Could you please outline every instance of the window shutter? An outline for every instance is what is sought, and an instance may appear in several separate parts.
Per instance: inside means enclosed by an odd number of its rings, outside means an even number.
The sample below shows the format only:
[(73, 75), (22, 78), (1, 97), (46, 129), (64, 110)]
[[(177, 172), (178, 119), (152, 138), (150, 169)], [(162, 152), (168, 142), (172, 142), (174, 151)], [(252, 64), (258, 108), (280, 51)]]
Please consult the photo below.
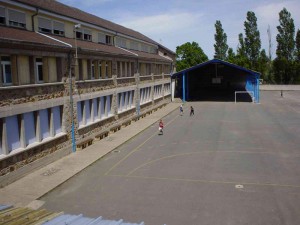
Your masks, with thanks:
[(106, 38), (105, 34), (101, 33), (98, 33), (98, 42), (101, 43), (105, 43), (106, 42)]
[(9, 20), (12, 21), (20, 23), (26, 24), (25, 13), (20, 12), (8, 9), (10, 10), (8, 10), (9, 16)]
[(59, 22), (55, 21), (53, 21), (53, 30), (65, 31), (64, 30), (64, 23)]
[(38, 25), (40, 28), (44, 28), (50, 30), (52, 30), (51, 24), (51, 20), (46, 19), (44, 18), (40, 18), (39, 16), (38, 21)]
[(5, 17), (5, 8), (0, 7), (0, 17)]
[(84, 34), (92, 35), (91, 34), (93, 33), (89, 30), (84, 29), (83, 32), (84, 30)]

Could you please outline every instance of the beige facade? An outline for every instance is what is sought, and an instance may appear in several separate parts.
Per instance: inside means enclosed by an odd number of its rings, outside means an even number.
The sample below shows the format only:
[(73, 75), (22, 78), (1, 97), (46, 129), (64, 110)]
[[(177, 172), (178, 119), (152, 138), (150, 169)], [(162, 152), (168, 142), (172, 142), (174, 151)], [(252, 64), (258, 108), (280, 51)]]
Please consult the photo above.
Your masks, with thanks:
[[(175, 54), (169, 50), (157, 45), (154, 41), (129, 29), (127, 30), (114, 24), (115, 30), (111, 30), (108, 22), (98, 21), (83, 12), (78, 13), (78, 18), (71, 17), (73, 8), (66, 6), (58, 8), (54, 5), (50, 7), (43, 1), (36, 1), (22, 0), (17, 4), (7, 5), (0, 3), (0, 7), (5, 10), (7, 16), (0, 28), (0, 58), (1, 66), (0, 99), (0, 176), (12, 175), (14, 171), (45, 156), (54, 157), (63, 151), (71, 153), (74, 142), (71, 138), (74, 132), (77, 148), (83, 141), (96, 139), (104, 132), (112, 132), (116, 127), (133, 120), (171, 101), (170, 84), (170, 73), (174, 66)], [(171, 56), (170, 60), (158, 54), (158, 49)], [(63, 11), (53, 12), (52, 7)], [(58, 4), (55, 0), (49, 4)], [(74, 122), (74, 131), (71, 127)], [(12, 22), (13, 15), (16, 20)], [(119, 32), (121, 36), (115, 36)]]

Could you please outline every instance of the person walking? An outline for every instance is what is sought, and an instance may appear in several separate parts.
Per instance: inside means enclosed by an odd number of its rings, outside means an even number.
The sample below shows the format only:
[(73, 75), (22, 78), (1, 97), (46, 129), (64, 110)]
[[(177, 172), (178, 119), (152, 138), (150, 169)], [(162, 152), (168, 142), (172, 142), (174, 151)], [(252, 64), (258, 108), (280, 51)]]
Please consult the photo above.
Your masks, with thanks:
[(164, 125), (162, 120), (160, 120), (159, 125), (159, 130), (160, 134), (163, 134), (163, 131)]
[(193, 116), (194, 114), (194, 109), (191, 105), (190, 110), (190, 116)]
[(183, 105), (181, 103), (180, 108), (180, 114), (182, 117), (183, 113)]

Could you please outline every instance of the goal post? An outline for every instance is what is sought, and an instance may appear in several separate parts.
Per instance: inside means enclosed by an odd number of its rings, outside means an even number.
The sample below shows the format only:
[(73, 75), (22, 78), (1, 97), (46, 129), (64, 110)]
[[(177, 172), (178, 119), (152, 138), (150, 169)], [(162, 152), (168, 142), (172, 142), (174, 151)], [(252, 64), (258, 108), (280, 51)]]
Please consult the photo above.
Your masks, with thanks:
[(235, 91), (235, 102), (236, 104), (236, 100), (237, 94), (249, 94), (251, 96), (252, 102), (253, 103), (255, 103), (255, 100), (254, 91)]

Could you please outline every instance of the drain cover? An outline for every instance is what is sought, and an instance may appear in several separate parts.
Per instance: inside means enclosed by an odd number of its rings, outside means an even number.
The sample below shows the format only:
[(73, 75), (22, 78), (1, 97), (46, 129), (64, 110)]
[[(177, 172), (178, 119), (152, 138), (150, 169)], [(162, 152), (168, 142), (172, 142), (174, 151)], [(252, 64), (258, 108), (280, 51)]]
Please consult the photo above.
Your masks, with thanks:
[(240, 184), (236, 185), (235, 186), (236, 189), (240, 189), (244, 188), (244, 186)]
[(45, 176), (50, 176), (55, 173), (59, 171), (59, 169), (54, 168), (50, 168), (50, 169), (43, 173), (42, 175)]

